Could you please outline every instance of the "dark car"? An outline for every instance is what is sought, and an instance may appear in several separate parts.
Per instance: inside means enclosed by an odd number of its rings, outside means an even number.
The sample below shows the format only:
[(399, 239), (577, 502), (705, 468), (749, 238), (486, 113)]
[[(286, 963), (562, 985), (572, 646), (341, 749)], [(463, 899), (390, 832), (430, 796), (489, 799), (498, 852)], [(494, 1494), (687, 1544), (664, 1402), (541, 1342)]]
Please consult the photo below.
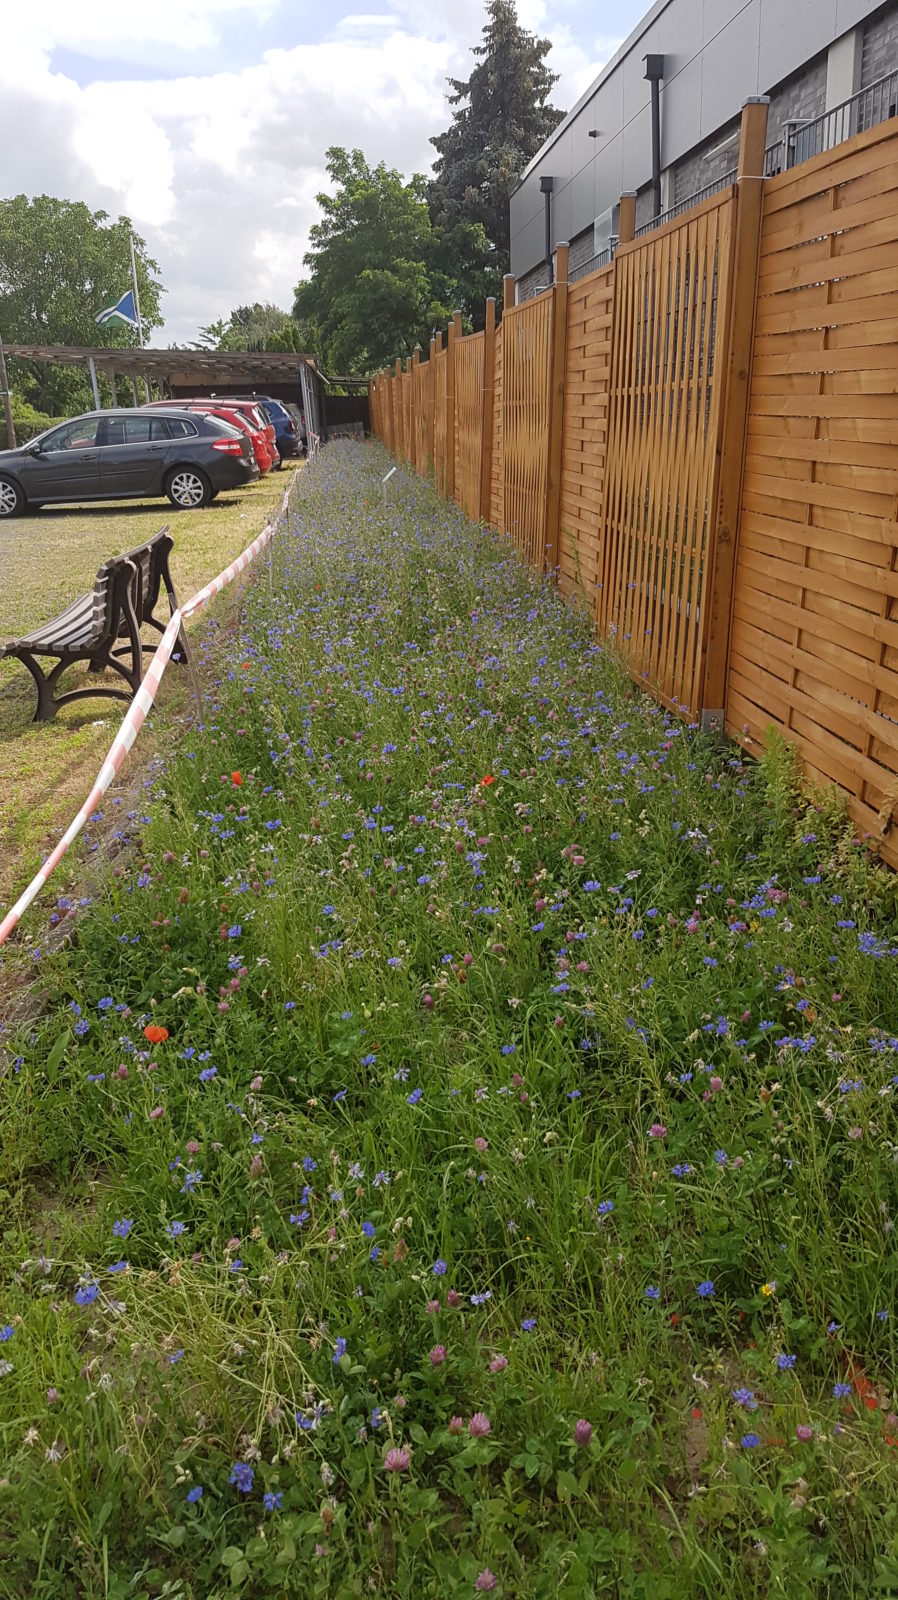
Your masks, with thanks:
[(278, 451), (281, 457), (294, 457), (301, 453), (302, 443), (300, 434), (294, 419), (283, 403), (266, 395), (254, 395), (234, 398), (250, 399), (265, 409), (275, 430)]
[(19, 449), (0, 452), (0, 520), (46, 504), (166, 496), (179, 510), (205, 506), (222, 490), (245, 484), (259, 477), (250, 437), (223, 419), (172, 408), (159, 411), (109, 410), (85, 414), (47, 431)]

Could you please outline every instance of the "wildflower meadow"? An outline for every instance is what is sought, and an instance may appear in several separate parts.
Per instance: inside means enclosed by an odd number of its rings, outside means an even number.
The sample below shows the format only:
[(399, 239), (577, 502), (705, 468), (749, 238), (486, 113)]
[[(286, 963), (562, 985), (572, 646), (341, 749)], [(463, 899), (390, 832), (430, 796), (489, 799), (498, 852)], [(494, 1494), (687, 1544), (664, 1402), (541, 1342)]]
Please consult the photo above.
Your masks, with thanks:
[(159, 1600), (500, 1596), (531, 1600), (849, 1597), (898, 1593), (898, 1420), (893, 1407), (898, 1048), (896, 883), (829, 796), (803, 792), (786, 746), (773, 743), (757, 765), (642, 694), (593, 632), (588, 612), (524, 568), (508, 541), (472, 524), (402, 467), (384, 504), (379, 481), (390, 462), (379, 446), (332, 445), (302, 474), (273, 565), (247, 584), (237, 632), (210, 623), (204, 637), (205, 717), (148, 776), (136, 809), (118, 821), (124, 847), (63, 948), (34, 960), (47, 1003), (29, 1026), (1, 1034), (0, 1595), (14, 1600)]

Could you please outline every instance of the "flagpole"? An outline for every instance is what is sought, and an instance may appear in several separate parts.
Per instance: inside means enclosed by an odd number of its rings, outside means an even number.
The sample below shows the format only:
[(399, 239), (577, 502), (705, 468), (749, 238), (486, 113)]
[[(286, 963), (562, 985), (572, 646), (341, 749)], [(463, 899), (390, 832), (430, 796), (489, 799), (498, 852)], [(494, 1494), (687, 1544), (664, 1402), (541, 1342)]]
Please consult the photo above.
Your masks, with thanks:
[[(132, 282), (135, 312), (137, 319), (138, 329), (139, 347), (143, 349), (143, 333), (140, 309), (133, 234), (133, 230), (129, 228), (130, 251)], [(150, 392), (146, 377), (144, 377), (144, 385), (147, 401), (150, 399)]]
[(9, 387), (2, 336), (0, 334), (0, 392), (2, 392), (7, 430), (7, 448), (16, 449), (16, 437), (11, 404), (11, 392)]

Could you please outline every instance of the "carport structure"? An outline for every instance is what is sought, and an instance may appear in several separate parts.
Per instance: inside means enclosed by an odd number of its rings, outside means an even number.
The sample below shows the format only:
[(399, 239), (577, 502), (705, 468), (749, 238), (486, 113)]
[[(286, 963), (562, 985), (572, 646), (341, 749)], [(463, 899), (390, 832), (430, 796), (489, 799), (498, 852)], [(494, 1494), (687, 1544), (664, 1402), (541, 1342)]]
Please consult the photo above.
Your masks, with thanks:
[(310, 434), (321, 436), (326, 423), (322, 379), (315, 357), (287, 352), (214, 352), (171, 349), (121, 348), (8, 344), (4, 346), (6, 356), (66, 366), (86, 367), (90, 375), (96, 409), (101, 409), (97, 377), (101, 373), (108, 378), (114, 398), (116, 375), (130, 379), (135, 406), (139, 405), (138, 382), (143, 382), (146, 399), (150, 398), (152, 384), (157, 386), (160, 398), (174, 399), (201, 396), (259, 393), (302, 407)]

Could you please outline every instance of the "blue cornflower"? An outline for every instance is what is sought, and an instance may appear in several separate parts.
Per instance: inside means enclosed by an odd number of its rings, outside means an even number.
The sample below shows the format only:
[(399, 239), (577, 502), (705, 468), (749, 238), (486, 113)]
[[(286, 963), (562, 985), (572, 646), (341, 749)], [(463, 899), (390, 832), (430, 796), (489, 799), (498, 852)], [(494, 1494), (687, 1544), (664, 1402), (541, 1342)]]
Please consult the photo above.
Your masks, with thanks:
[(504, 1057), (515, 1052), (516, 1047), (514, 1043), (506, 1044), (501, 1047), (501, 1053)]
[(417, 1104), (421, 1099), (423, 1095), (423, 1091), (420, 1087), (416, 1087), (407, 1097), (407, 1103), (413, 1106)]
[(76, 1304), (80, 1306), (86, 1306), (91, 1304), (98, 1298), (99, 1292), (99, 1285), (94, 1281), (90, 1281), (82, 1286), (75, 1292), (74, 1299)]
[(133, 1219), (124, 1218), (114, 1221), (112, 1230), (114, 1237), (127, 1238), (133, 1226)]
[(229, 1479), (229, 1483), (238, 1489), (240, 1493), (247, 1494), (251, 1492), (254, 1482), (254, 1470), (250, 1464), (243, 1462), (236, 1462), (232, 1468)]
[(745, 1409), (750, 1410), (758, 1409), (758, 1403), (752, 1390), (743, 1387), (732, 1391), (732, 1396), (735, 1401)]
[(375, 1225), (370, 1221), (367, 1220), (362, 1222), (361, 1229), (366, 1238), (374, 1238), (376, 1233)]
[(180, 1192), (189, 1194), (193, 1192), (197, 1185), (202, 1181), (203, 1175), (201, 1171), (197, 1170), (186, 1172), (184, 1183), (181, 1188)]
[(756, 1433), (750, 1432), (742, 1436), (740, 1441), (742, 1448), (751, 1449), (759, 1446), (761, 1442), (760, 1436)]
[(889, 1313), (887, 1309), (878, 1311), (875, 1314), (878, 1321), (883, 1322), (888, 1319)]
[(678, 1177), (682, 1177), (690, 1175), (693, 1169), (688, 1163), (678, 1163), (672, 1167), (672, 1175)]
[(491, 1299), (491, 1291), (486, 1291), (473, 1294), (470, 1297), (470, 1302), (474, 1307), (479, 1306), (485, 1303)]
[(375, 1064), (376, 1060), (376, 1054), (369, 1054), (361, 1058), (361, 1065), (368, 1066)]
[(304, 1171), (310, 1173), (317, 1170), (317, 1162), (309, 1156), (303, 1157), (302, 1165)]
[(266, 1511), (270, 1513), (281, 1509), (283, 1495), (282, 1492), (266, 1491), (263, 1496), (263, 1504)]
[(0, 1328), (0, 1343), (8, 1342), (14, 1335), (15, 1330), (13, 1324), (6, 1324)]
[(379, 1428), (382, 1424), (383, 1418), (381, 1407), (375, 1406), (371, 1413), (370, 1422), (371, 1427), (375, 1429)]
[(833, 1387), (833, 1396), (838, 1399), (842, 1399), (848, 1397), (852, 1391), (852, 1386), (850, 1383), (838, 1382)]
[(174, 1239), (183, 1235), (186, 1231), (186, 1223), (176, 1220), (171, 1223), (165, 1231), (170, 1238)]
[(108, 1274), (119, 1274), (128, 1271), (128, 1262), (123, 1259), (111, 1265), (107, 1269)]
[(229, 1265), (229, 1271), (232, 1275), (243, 1270), (243, 1262), (241, 1258), (235, 1258)]
[(195, 1485), (189, 1491), (186, 1497), (187, 1503), (192, 1505), (197, 1503), (203, 1497), (203, 1487), (200, 1485)]
[(713, 1280), (705, 1280), (697, 1285), (697, 1293), (699, 1297), (704, 1298), (713, 1297), (715, 1292)]
[(777, 1365), (780, 1371), (791, 1370), (795, 1365), (797, 1357), (793, 1354), (780, 1353), (777, 1357)]
[(446, 1261), (440, 1258), (433, 1265), (431, 1270), (434, 1275), (440, 1276), (445, 1275), (447, 1268)]
[(201, 1082), (211, 1081), (217, 1074), (217, 1068), (213, 1066), (202, 1069), (199, 1076)]
[(614, 1204), (609, 1200), (604, 1200), (599, 1203), (597, 1209), (600, 1216), (608, 1215), (614, 1211)]
[(184, 1357), (185, 1353), (184, 1349), (182, 1348), (174, 1352), (169, 1354), (167, 1358), (169, 1365), (175, 1365)]
[(528, 1332), (533, 1331), (536, 1326), (536, 1318), (525, 1318), (521, 1323), (521, 1331)]
[(660, 1300), (660, 1288), (654, 1285), (649, 1285), (645, 1291), (645, 1297), (655, 1301)]
[(381, 1252), (380, 1247), (373, 1245), (369, 1252), (369, 1258), (372, 1262), (376, 1262), (380, 1258)]
[(332, 1359), (334, 1364), (338, 1364), (345, 1353), (347, 1349), (347, 1339), (341, 1336), (336, 1339), (334, 1354)]
[(714, 1159), (718, 1166), (724, 1166), (728, 1160), (728, 1155), (724, 1150), (719, 1149), (714, 1152)]

